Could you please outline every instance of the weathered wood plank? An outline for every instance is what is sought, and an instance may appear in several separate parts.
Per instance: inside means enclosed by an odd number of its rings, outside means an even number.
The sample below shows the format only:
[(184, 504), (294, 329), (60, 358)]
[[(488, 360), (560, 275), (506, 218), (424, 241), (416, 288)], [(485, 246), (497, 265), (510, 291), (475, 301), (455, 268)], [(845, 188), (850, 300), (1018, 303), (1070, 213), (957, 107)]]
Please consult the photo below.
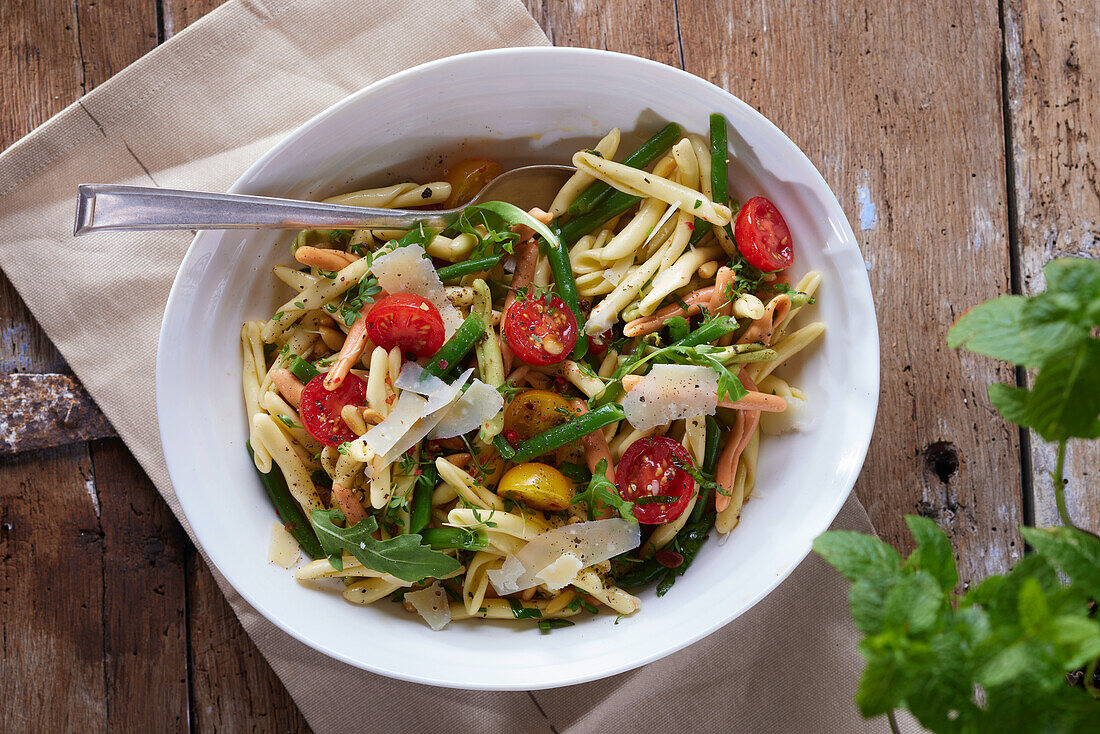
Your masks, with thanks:
[[(676, 3), (665, 0), (639, 0), (629, 3), (607, 3), (600, 0), (524, 0), (529, 11), (555, 45), (597, 48), (634, 54), (681, 68), (683, 56), (677, 34)], [(682, 15), (685, 7), (706, 4), (698, 0), (679, 3)]]
[[(1012, 140), (1011, 163), (1014, 172), (1015, 222), (1022, 291), (1030, 294), (1043, 289), (1042, 264), (1057, 256), (1100, 256), (1100, 87), (1100, 13), (1094, 4), (1047, 3), (1037, 0), (1011, 0), (1004, 5), (1005, 51), (1007, 62), (1006, 84)], [(1068, 510), (1077, 524), (1100, 531), (1100, 494), (1096, 491), (1100, 452), (1100, 443), (1071, 442), (1066, 464)], [(1033, 434), (1030, 441), (1034, 512), (1036, 525), (1058, 524), (1050, 475), (1056, 464), (1056, 449)]]
[[(178, 730), (186, 726), (187, 693), (181, 532), (170, 513), (118, 441), (99, 445), (90, 457), (86, 444), (27, 454), (0, 463), (2, 572), (5, 590), (0, 618), (4, 631), (2, 730)], [(154, 4), (76, 4), (57, 0), (0, 7), (0, 65), (11, 73), (0, 97), (0, 144), (6, 146), (156, 44), (156, 21)], [(10, 372), (60, 372), (68, 368), (4, 280), (0, 306), (0, 373), (6, 387), (21, 390), (24, 397), (68, 397), (55, 417), (39, 413), (38, 425), (53, 431), (53, 438), (84, 438), (113, 432), (72, 376), (6, 375)], [(15, 406), (5, 404), (3, 415), (12, 419)]]
[[(103, 589), (103, 544), (96, 509), (91, 496), (91, 464), (86, 446), (82, 444), (0, 460), (0, 648), (0, 731), (97, 731), (105, 729), (107, 708), (102, 617)], [(57, 0), (33, 0), (24, 4), (0, 3), (0, 68), (4, 69), (3, 92), (0, 96), (0, 146), (5, 148), (81, 94), (80, 80), (73, 72), (80, 56), (73, 5)], [(67, 370), (66, 364), (37, 325), (5, 277), (0, 276), (0, 373)]]
[(105, 731), (107, 704), (105, 681), (103, 610), (104, 548), (97, 507), (89, 496), (94, 493), (91, 465), (84, 444), (45, 452), (30, 452), (0, 461), (0, 697), (0, 731)]
[(169, 509), (120, 440), (114, 439), (92, 443), (91, 453), (94, 469), (94, 490), (98, 495), (104, 554), (103, 577), (104, 592), (103, 615), (108, 714), (107, 727), (113, 731), (169, 732), (186, 730), (188, 719), (188, 672), (184, 554), (188, 544), (184, 532)]
[(63, 374), (0, 374), (0, 455), (85, 441), (116, 435), (113, 428), (75, 377)]
[(194, 732), (249, 731), (309, 732), (309, 728), (282, 684), (245, 632), (217, 586), (211, 573), (197, 552), (191, 547), (187, 559), (187, 575), (190, 627), (192, 691), (192, 724)]
[[(962, 580), (967, 581), (1004, 569), (1023, 550), (1015, 529), (1022, 519), (1018, 434), (990, 416), (984, 396), (987, 382), (1013, 379), (1013, 372), (944, 347), (945, 330), (965, 308), (1009, 289), (1009, 270), (999, 64), (1000, 32), (996, 4), (953, 0), (934, 0), (915, 12), (903, 3), (853, 2), (744, 3), (729, 1), (678, 3), (685, 68), (724, 87), (759, 109), (792, 137), (817, 165), (853, 221), (869, 266), (882, 338), (882, 389), (876, 433), (857, 490), (880, 534), (895, 546), (911, 545), (901, 514), (916, 511), (936, 519), (951, 535), (960, 556)], [(842, 283), (824, 286), (822, 298)]]

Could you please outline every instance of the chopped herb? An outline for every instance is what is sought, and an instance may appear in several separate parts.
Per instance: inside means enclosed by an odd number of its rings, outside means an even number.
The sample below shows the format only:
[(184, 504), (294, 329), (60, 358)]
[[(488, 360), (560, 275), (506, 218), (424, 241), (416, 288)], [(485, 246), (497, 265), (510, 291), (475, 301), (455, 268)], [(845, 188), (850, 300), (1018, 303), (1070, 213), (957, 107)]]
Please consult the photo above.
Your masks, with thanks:
[(513, 614), (514, 618), (519, 620), (526, 619), (541, 619), (542, 613), (538, 608), (530, 607), (526, 607), (521, 601), (508, 596), (507, 600)]
[(538, 621), (538, 626), (542, 634), (547, 634), (553, 629), (574, 626), (574, 622), (567, 619), (554, 618), (556, 619), (546, 619)]

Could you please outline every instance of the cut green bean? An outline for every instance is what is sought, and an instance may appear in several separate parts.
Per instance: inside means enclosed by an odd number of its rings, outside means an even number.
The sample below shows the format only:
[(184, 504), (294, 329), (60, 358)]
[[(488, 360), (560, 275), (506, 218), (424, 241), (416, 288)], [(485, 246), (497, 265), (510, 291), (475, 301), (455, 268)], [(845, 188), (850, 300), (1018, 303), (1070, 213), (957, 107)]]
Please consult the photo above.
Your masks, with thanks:
[(710, 343), (739, 328), (736, 320), (728, 317), (718, 317), (704, 323), (685, 337), (674, 342), (671, 346), (686, 347), (692, 347)]
[(321, 374), (311, 363), (295, 354), (291, 359), (287, 367), (301, 382), (305, 384), (310, 382), (314, 378)]
[(483, 530), (469, 530), (461, 528), (423, 528), (420, 532), (423, 542), (435, 550), (453, 549), (480, 550), (488, 547), (488, 536)]
[(704, 238), (708, 234), (709, 234), (713, 226), (704, 220), (696, 218), (693, 225), (693, 232), (689, 240), (689, 245), (694, 246)]
[[(707, 416), (705, 420), (706, 430), (704, 448), (704, 456), (701, 469), (705, 476), (712, 476), (715, 469), (719, 453), (719, 445), (722, 432), (721, 427), (714, 416)], [(700, 495), (693, 508), (686, 525), (692, 525), (698, 522), (704, 514), (713, 493), (712, 487), (706, 486), (700, 491)]]
[[(711, 186), (712, 192), (712, 201), (732, 207), (729, 195), (728, 182), (728, 166), (727, 159), (728, 153), (727, 122), (725, 117), (719, 113), (713, 113), (710, 117)], [(733, 237), (732, 222), (723, 227), (729, 236)]]
[(601, 205), (589, 213), (572, 219), (561, 226), (558, 232), (558, 236), (564, 246), (570, 246), (585, 235), (593, 231), (614, 217), (624, 212), (639, 202), (642, 198), (615, 190), (603, 201)]
[(438, 351), (424, 369), (431, 374), (441, 378), (456, 367), (474, 346), (476, 342), (485, 332), (485, 323), (475, 314), (471, 312), (452, 336)]
[(439, 268), (437, 272), (440, 280), (444, 282), (462, 277), (470, 274), (488, 270), (494, 267), (504, 258), (504, 254), (500, 254), (457, 263)]
[[(265, 474), (257, 469), (264, 489), (275, 508), (278, 519), (295, 539), (306, 554), (312, 559), (324, 558), (325, 556), (312, 526), (308, 521), (290, 491), (281, 470), (273, 464), (271, 471)], [(254, 458), (254, 452), (250, 444), (245, 442), (250, 458)]]
[[(646, 167), (675, 143), (683, 135), (680, 126), (675, 123), (669, 123), (621, 162), (625, 165), (638, 169)], [(602, 181), (597, 181), (584, 190), (568, 207), (568, 213), (575, 216), (586, 214), (592, 211), (612, 193), (613, 187)]]
[(515, 450), (507, 440), (500, 434), (498, 434), (492, 438), (492, 444), (496, 449), (501, 458), (507, 460), (511, 460), (515, 455)]
[(575, 418), (569, 422), (555, 427), (546, 432), (521, 443), (517, 448), (512, 461), (516, 463), (522, 463), (555, 450), (565, 445), (577, 442), (584, 436), (607, 425), (625, 419), (624, 409), (616, 403), (609, 403)]
[(565, 245), (558, 237), (556, 242), (552, 243), (539, 240), (545, 243), (545, 253), (555, 281), (555, 290), (564, 302), (574, 314), (577, 324), (579, 336), (572, 352), (572, 359), (579, 360), (587, 353), (588, 341), (584, 334), (585, 315), (580, 306), (580, 301), (570, 259)]
[(433, 496), (438, 480), (438, 473), (433, 464), (422, 465), (422, 472), (414, 486), (412, 504), (410, 510), (409, 533), (413, 534), (421, 532), (429, 523)]

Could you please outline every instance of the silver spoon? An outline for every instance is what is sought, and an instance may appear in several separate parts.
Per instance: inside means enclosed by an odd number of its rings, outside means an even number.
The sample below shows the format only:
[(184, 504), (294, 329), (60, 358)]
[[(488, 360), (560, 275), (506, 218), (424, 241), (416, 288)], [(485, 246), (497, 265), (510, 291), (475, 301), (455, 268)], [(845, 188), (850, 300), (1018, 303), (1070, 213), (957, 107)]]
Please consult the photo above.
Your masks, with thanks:
[(354, 228), (406, 229), (420, 223), (432, 228), (444, 228), (453, 223), (467, 206), (488, 201), (506, 201), (526, 210), (536, 206), (547, 207), (565, 180), (575, 172), (575, 168), (559, 165), (532, 165), (507, 171), (491, 181), (467, 204), (454, 209), (427, 211), (362, 207), (269, 197), (107, 184), (79, 184), (74, 235), (110, 230), (269, 229)]

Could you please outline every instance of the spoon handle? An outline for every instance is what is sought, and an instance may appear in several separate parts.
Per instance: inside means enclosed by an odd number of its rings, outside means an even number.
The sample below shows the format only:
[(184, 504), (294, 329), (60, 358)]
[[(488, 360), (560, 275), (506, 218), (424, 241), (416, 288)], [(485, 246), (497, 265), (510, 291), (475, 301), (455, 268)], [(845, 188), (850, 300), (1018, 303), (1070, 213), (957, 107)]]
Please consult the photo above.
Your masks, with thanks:
[(106, 184), (80, 184), (74, 234), (111, 230), (158, 230), (237, 229), (378, 228), (405, 229), (420, 223), (432, 227), (446, 227), (457, 218), (458, 211), (425, 211), (360, 207), (268, 197)]

